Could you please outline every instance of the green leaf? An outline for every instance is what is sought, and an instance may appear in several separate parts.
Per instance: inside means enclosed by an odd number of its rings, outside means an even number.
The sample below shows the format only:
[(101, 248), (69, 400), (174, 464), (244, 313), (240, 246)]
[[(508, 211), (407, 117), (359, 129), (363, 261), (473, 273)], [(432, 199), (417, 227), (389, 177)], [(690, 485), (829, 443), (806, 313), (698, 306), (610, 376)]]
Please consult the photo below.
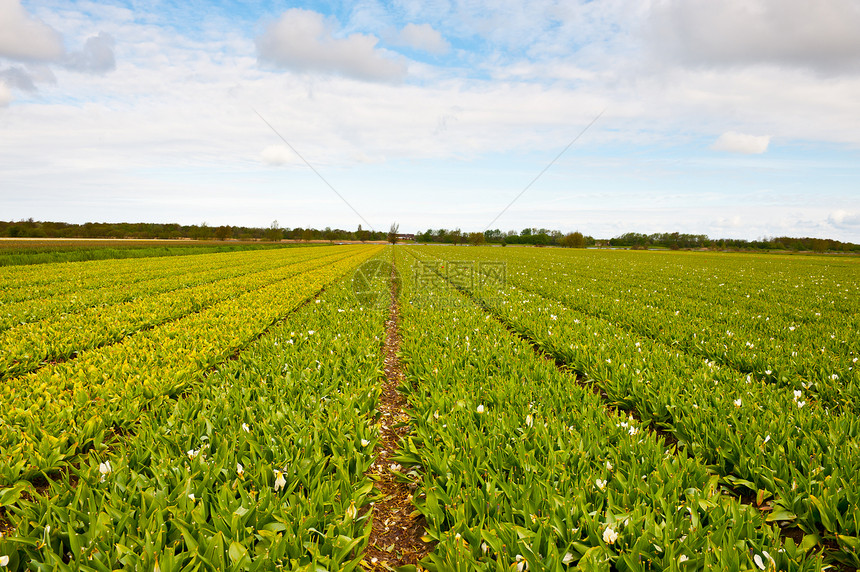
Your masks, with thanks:
[(248, 553), (246, 548), (242, 545), (236, 541), (232, 541), (229, 548), (229, 556), (232, 562), (235, 564), (239, 563), (242, 560), (248, 558)]
[(820, 543), (820, 537), (816, 534), (808, 534), (804, 536), (800, 546), (801, 551), (807, 552), (814, 547)]
[(795, 520), (798, 516), (782, 507), (777, 507), (766, 517), (766, 522), (785, 521)]
[(860, 538), (851, 536), (841, 535), (837, 535), (840, 544), (844, 544), (856, 551), (860, 549)]
[(21, 481), (12, 486), (12, 487), (0, 489), (0, 507), (9, 506), (17, 502), (20, 497), (22, 492), (29, 487), (29, 482), (25, 481)]

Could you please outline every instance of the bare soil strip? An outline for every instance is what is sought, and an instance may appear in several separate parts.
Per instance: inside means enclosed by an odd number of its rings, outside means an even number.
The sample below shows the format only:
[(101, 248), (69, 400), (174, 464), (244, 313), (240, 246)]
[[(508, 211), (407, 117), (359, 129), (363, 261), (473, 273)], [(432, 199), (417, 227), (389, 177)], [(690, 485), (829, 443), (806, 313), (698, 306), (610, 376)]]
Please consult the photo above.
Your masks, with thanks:
[(412, 504), (413, 487), (408, 483), (399, 482), (392, 472), (401, 470), (398, 464), (391, 460), (397, 450), (399, 443), (409, 431), (409, 418), (403, 411), (407, 404), (405, 399), (396, 389), (404, 380), (403, 367), (397, 354), (400, 347), (401, 339), (398, 328), (399, 316), (396, 283), (392, 276), (391, 298), (389, 318), (386, 324), (386, 336), (383, 348), (385, 378), (378, 408), (380, 412), (380, 438), (376, 450), (377, 458), (367, 473), (375, 480), (380, 499), (372, 504), (372, 528), (369, 542), (362, 564), (367, 570), (389, 570), (406, 565), (414, 565), (432, 550), (432, 545), (421, 540), (425, 533), (425, 521)]

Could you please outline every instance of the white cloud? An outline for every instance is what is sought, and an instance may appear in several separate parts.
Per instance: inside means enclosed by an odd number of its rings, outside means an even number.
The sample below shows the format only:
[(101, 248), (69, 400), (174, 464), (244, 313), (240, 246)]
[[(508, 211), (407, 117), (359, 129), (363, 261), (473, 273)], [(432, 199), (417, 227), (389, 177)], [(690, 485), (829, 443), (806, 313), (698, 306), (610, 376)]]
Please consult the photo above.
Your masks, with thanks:
[(763, 63), (805, 67), (826, 73), (844, 70), (860, 71), (860, 4), (854, 0), (664, 0), (655, 2), (645, 29), (647, 40), (662, 57), (686, 63), (712, 65), (743, 65)]
[(0, 83), (0, 108), (5, 107), (9, 105), (13, 99), (11, 91), (1, 80)]
[(101, 31), (98, 35), (87, 39), (81, 51), (68, 54), (64, 61), (65, 66), (71, 70), (89, 73), (102, 74), (115, 69), (115, 59), (113, 49), (115, 42), (112, 36)]
[(58, 32), (40, 20), (27, 13), (21, 5), (19, 0), (0, 0), (0, 57), (23, 61), (48, 61), (57, 59), (63, 55), (62, 38)]
[(4, 70), (0, 70), (0, 77), (6, 85), (24, 91), (35, 91), (36, 87), (33, 79), (27, 71), (21, 68), (14, 66)]
[(371, 35), (355, 33), (344, 37), (337, 37), (333, 21), (316, 12), (302, 9), (289, 9), (275, 22), (269, 25), (265, 31), (256, 41), (260, 61), (290, 70), (334, 73), (365, 80), (383, 81), (398, 80), (404, 77), (407, 68), (403, 62), (392, 58), (384, 51), (376, 47), (378, 39)]
[(828, 216), (827, 221), (832, 225), (838, 228), (845, 229), (860, 229), (860, 213), (854, 213), (841, 209), (833, 212)]
[(761, 154), (767, 151), (770, 141), (770, 136), (759, 136), (749, 135), (730, 131), (722, 134), (711, 147), (713, 150), (739, 153), (746, 154)]
[[(312, 12), (293, 11), (269, 27), (262, 23), (255, 43), (253, 20), (223, 22), (213, 4), (207, 26), (166, 25), (164, 13), (116, 13), (49, 0), (63, 9), (31, 9), (78, 49), (100, 29), (120, 40), (115, 72), (104, 76), (73, 73), (60, 60), (51, 63), (61, 85), (43, 89), (32, 63), (16, 64), (16, 82), (28, 77), (44, 92), (39, 99), (0, 77), (0, 105), (16, 97), (13, 108), (2, 113), (0, 210), (12, 218), (30, 217), (81, 221), (129, 219), (267, 225), (275, 217), (285, 225), (356, 227), (355, 216), (250, 109), (255, 107), (365, 216), (381, 229), (395, 220), (412, 229), (443, 226), (476, 229), (487, 223), (605, 106), (608, 112), (496, 224), (502, 228), (549, 227), (607, 236), (633, 230), (703, 232), (713, 236), (742, 236), (818, 234), (856, 241), (858, 227), (839, 227), (827, 222), (830, 214), (841, 225), (860, 212), (849, 184), (857, 178), (856, 145), (860, 143), (860, 76), (845, 74), (823, 77), (802, 68), (772, 65), (662, 66), (650, 60), (635, 32), (645, 9), (619, 0), (595, 3), (502, 0), (503, 9), (482, 20), (490, 1), (458, 3), (440, 20), (420, 1), (409, 14), (383, 7), (387, 20), (357, 19), (351, 11), (339, 22)], [(392, 45), (406, 22), (427, 22), (456, 45), (456, 53), (430, 64), (391, 58), (370, 33)], [(799, 143), (813, 152), (791, 162), (783, 155), (720, 155), (701, 149), (729, 128), (741, 134), (769, 134), (787, 149)], [(404, 82), (354, 81), (381, 76), (356, 73), (356, 59), (373, 70), (378, 63), (410, 66)], [(753, 200), (752, 190), (774, 188), (774, 200)], [(732, 151), (768, 149), (769, 141), (743, 146), (734, 141)], [(326, 73), (272, 73), (272, 63), (283, 69)], [(788, 187), (798, 193), (788, 206), (782, 201)], [(701, 199), (703, 187), (724, 201)], [(471, 19), (453, 18), (451, 10), (468, 11)], [(559, 204), (546, 202), (550, 190), (559, 193)], [(596, 196), (582, 212), (583, 194)]]
[(284, 145), (273, 145), (265, 148), (261, 153), (261, 158), (266, 165), (276, 166), (288, 164), (294, 164), (301, 161), (300, 160), (293, 151)]
[(409, 23), (401, 30), (395, 39), (396, 44), (439, 55), (447, 53), (450, 48), (449, 43), (442, 37), (441, 33), (428, 24), (417, 24)]

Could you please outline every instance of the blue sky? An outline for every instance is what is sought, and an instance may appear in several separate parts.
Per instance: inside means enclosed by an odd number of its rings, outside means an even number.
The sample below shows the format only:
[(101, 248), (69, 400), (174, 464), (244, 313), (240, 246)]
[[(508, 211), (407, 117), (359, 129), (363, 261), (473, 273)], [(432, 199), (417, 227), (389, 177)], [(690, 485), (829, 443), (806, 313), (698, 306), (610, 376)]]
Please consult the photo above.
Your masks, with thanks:
[(0, 219), (173, 222), (216, 225), (354, 227), (363, 222), (256, 114), (262, 115), (375, 229), (385, 229), (396, 220), (405, 232), (440, 227), (482, 231), (599, 113), (600, 117), (492, 226), (503, 230), (542, 227), (609, 237), (628, 231), (705, 233), (713, 237), (818, 236), (860, 242), (860, 7), (855, 0), (807, 0), (487, 1), (231, 2), (0, 0)]

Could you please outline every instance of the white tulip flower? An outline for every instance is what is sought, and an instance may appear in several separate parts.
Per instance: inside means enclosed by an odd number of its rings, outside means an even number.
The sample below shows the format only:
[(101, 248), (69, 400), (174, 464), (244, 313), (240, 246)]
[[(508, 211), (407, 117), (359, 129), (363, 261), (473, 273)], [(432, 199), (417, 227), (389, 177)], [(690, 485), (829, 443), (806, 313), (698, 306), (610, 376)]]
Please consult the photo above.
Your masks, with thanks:
[(618, 535), (616, 531), (610, 527), (607, 527), (604, 531), (602, 536), (604, 541), (608, 544), (612, 544), (618, 539)]
[(100, 481), (104, 483), (106, 476), (112, 472), (112, 468), (109, 461), (104, 462), (99, 464), (99, 471), (101, 475)]

